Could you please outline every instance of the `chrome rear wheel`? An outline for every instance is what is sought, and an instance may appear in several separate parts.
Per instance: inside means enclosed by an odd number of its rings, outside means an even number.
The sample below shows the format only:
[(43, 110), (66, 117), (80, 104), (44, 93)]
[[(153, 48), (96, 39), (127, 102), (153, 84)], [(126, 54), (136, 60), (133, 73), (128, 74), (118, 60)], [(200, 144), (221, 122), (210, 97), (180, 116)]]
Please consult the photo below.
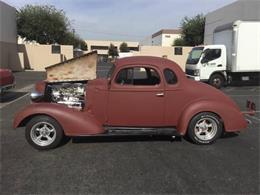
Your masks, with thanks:
[(188, 131), (187, 133), (189, 138), (195, 143), (198, 144), (210, 144), (217, 140), (217, 138), (219, 138), (222, 133), (223, 129), (223, 127), (222, 123), (220, 119), (216, 114), (208, 112), (202, 112), (204, 113), (200, 113), (193, 117), (189, 124)]
[(216, 121), (211, 118), (206, 117), (206, 118), (201, 119), (196, 123), (194, 131), (196, 136), (200, 139), (205, 141), (210, 140), (216, 135), (218, 127)]

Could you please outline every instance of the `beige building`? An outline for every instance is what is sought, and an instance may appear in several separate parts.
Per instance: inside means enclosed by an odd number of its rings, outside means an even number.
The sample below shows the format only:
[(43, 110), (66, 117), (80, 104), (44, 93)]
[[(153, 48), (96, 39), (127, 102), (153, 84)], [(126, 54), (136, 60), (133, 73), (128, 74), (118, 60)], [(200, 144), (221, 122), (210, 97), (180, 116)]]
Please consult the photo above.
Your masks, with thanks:
[(133, 52), (133, 56), (151, 56), (162, 57), (167, 58), (175, 62), (184, 70), (185, 70), (185, 66), (188, 55), (192, 48), (193, 47), (170, 47), (152, 46), (141, 46), (139, 51), (137, 52)]
[(181, 36), (181, 30), (179, 29), (163, 29), (153, 34), (152, 37), (151, 42), (152, 40), (152, 45), (154, 46), (171, 47), (173, 44), (175, 39), (180, 38)]
[(88, 51), (92, 51), (96, 50), (98, 53), (98, 55), (102, 55), (106, 56), (108, 55), (108, 51), (110, 44), (112, 44), (119, 50), (120, 45), (124, 42), (127, 43), (128, 47), (129, 47), (130, 51), (138, 51), (139, 49), (139, 42), (121, 41), (111, 41), (93, 40), (85, 40), (85, 43), (86, 41), (88, 47)]
[(207, 14), (206, 17), (205, 31), (204, 38), (204, 45), (208, 45), (213, 43), (213, 36), (214, 32), (217, 27), (225, 25), (230, 24), (238, 20), (247, 21), (260, 21), (260, 1), (258, 0), (238, 0), (238, 1), (216, 10)]
[(156, 46), (169, 47), (173, 46), (174, 40), (181, 37), (181, 29), (163, 29), (151, 35), (144, 38), (140, 43), (141, 46)]
[(0, 1), (0, 68), (8, 68), (14, 70), (20, 70), (22, 69), (19, 63), (19, 59), (17, 51), (17, 40), (16, 19), (16, 10), (15, 8), (10, 6), (2, 1)]
[(1, 1), (0, 2), (0, 68), (8, 68), (14, 71), (21, 71), (27, 69), (38, 71), (45, 71), (45, 67), (54, 64), (61, 62), (67, 59), (73, 58), (73, 46), (65, 45), (49, 45), (31, 44), (17, 44), (16, 14), (16, 9)]
[(31, 44), (20, 44), (18, 45), (18, 49), (20, 60), (20, 65), (21, 63), (23, 69), (38, 71), (45, 71), (45, 67), (73, 58), (73, 46), (71, 45), (51, 45)]

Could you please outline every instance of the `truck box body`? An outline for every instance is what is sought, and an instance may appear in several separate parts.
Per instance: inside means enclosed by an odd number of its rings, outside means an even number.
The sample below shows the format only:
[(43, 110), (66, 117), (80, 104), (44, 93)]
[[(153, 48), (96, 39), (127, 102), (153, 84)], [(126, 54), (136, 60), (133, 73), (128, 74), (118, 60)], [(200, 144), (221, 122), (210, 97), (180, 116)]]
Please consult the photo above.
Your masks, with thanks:
[(237, 21), (237, 22), (218, 27), (214, 33), (214, 39), (213, 41), (215, 45), (222, 44), (226, 46), (227, 54), (227, 70), (231, 72), (260, 72), (260, 21)]

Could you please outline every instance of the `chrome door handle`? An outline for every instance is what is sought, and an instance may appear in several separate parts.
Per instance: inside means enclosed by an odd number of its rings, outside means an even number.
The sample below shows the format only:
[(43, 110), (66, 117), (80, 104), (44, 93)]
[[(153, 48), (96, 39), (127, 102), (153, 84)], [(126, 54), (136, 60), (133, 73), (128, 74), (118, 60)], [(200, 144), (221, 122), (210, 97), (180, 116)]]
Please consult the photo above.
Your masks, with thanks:
[(162, 93), (157, 93), (156, 96), (159, 97), (163, 97), (164, 95), (163, 91)]

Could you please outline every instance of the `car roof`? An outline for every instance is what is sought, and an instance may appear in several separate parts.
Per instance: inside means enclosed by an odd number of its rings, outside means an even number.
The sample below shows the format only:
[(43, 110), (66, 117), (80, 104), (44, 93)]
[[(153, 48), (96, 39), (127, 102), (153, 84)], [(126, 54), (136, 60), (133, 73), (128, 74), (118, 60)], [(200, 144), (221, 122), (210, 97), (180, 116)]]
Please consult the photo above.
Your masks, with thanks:
[(119, 68), (125, 65), (137, 64), (144, 65), (156, 65), (159, 69), (164, 70), (165, 68), (169, 68), (173, 70), (178, 74), (185, 76), (184, 72), (182, 70), (178, 64), (173, 61), (170, 60), (165, 58), (150, 56), (131, 56), (133, 57), (128, 57), (120, 58), (116, 59), (115, 64), (117, 67), (118, 68)]
[[(152, 65), (163, 64), (161, 65), (165, 64), (166, 61), (171, 63), (173, 62), (164, 58), (157, 57), (151, 56), (130, 56), (132, 57), (128, 57), (120, 58), (116, 59), (116, 65), (119, 66), (127, 64), (139, 64), (137, 63), (144, 64), (154, 64)], [(165, 63), (162, 63), (163, 62)]]

